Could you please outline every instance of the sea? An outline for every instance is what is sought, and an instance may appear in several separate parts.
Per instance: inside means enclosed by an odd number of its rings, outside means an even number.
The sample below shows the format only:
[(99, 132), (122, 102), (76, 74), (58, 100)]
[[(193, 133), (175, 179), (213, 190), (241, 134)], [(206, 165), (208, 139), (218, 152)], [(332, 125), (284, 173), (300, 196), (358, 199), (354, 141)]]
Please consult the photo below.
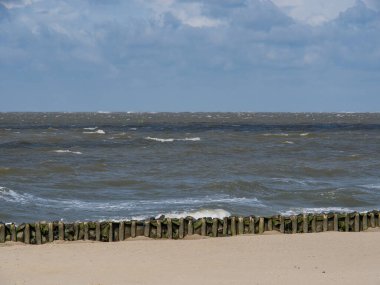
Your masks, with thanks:
[(39, 221), (90, 221), (142, 219), (164, 215), (168, 217), (222, 217), (232, 215), (265, 215), (331, 212), (347, 212), (380, 209), (380, 113), (132, 113), (95, 112), (91, 113), (0, 113), (0, 221), (17, 223)]

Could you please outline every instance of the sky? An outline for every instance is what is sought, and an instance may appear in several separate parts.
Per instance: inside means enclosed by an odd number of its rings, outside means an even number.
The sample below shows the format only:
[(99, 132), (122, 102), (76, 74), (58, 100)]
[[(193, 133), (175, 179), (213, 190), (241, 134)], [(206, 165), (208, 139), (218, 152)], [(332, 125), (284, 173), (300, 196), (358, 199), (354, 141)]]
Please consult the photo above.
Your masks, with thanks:
[(0, 111), (125, 111), (148, 112), (173, 111), (326, 112), (380, 112), (380, 0), (372, 0), (193, 0), (0, 0)]

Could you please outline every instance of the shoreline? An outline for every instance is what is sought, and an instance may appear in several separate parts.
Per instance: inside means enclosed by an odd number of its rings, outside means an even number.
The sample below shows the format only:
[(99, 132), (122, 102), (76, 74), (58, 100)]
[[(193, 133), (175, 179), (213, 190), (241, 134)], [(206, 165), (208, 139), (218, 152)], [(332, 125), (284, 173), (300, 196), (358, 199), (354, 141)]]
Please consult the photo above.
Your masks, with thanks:
[(219, 238), (212, 238), (195, 235), (181, 240), (160, 240), (141, 237), (113, 243), (88, 241), (57, 241), (37, 246), (11, 242), (0, 245), (0, 272), (4, 285), (12, 284), (49, 285), (60, 284), (85, 285), (150, 284), (266, 284), (332, 284), (380, 284), (380, 272), (378, 268), (380, 229), (372, 229), (364, 232), (327, 232), (315, 234), (298, 234), (288, 235), (275, 232), (267, 232), (262, 235), (247, 235)]

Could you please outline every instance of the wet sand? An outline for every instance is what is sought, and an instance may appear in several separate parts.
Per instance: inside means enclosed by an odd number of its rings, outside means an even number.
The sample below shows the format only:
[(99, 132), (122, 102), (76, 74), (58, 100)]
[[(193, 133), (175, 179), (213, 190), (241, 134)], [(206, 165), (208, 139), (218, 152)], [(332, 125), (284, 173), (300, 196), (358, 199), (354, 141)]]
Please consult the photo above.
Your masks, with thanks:
[(7, 243), (0, 246), (0, 276), (2, 285), (14, 284), (43, 285), (67, 284), (78, 285), (159, 284), (209, 284), (309, 284), (380, 284), (380, 231), (372, 232), (346, 233), (331, 232), (314, 234), (299, 234), (293, 235), (271, 234), (222, 238), (203, 238), (195, 237), (185, 240), (161, 240), (139, 239), (110, 243), (82, 242), (57, 242), (40, 246), (15, 243)]

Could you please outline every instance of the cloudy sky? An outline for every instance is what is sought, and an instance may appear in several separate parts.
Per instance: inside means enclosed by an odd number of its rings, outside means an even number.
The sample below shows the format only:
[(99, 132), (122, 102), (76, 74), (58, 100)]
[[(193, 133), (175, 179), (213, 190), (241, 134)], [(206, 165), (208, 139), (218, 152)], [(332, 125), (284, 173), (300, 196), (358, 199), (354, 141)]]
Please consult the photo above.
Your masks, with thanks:
[(380, 111), (380, 0), (372, 0), (197, 0), (0, 0), (0, 111), (254, 111)]

